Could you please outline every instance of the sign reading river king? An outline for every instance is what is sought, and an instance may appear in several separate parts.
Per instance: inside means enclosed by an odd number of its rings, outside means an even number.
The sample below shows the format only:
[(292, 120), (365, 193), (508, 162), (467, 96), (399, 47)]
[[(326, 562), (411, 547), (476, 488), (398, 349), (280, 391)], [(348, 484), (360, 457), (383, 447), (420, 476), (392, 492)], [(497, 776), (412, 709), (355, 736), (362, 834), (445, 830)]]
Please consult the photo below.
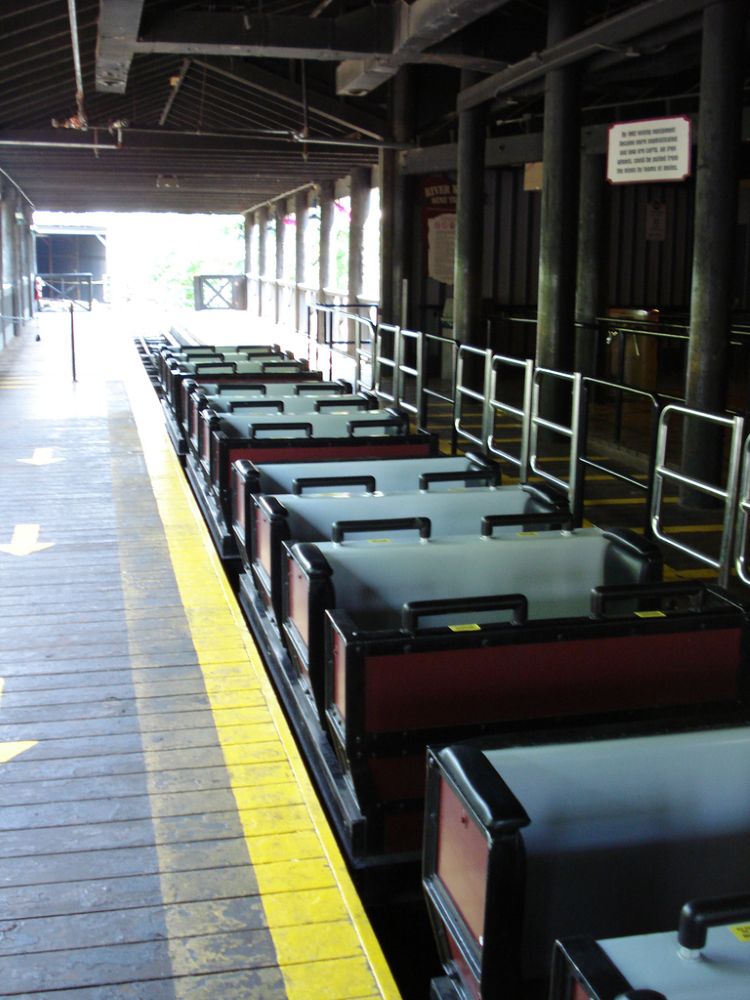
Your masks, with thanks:
[(683, 116), (613, 124), (609, 130), (607, 164), (607, 179), (614, 184), (665, 181), (682, 181), (691, 174), (690, 154), (691, 150), (690, 135), (691, 124), (689, 119)]

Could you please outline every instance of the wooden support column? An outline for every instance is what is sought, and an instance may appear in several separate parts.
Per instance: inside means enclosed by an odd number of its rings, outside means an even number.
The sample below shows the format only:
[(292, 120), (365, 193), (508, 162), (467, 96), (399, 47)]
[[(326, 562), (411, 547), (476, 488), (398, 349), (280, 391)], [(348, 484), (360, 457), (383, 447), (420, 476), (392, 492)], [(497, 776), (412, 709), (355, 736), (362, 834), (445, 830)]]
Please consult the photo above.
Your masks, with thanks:
[(348, 290), (349, 302), (355, 304), (362, 292), (363, 280), (363, 233), (369, 198), (371, 173), (368, 168), (358, 167), (352, 170), (350, 175), (351, 183), (351, 217), (349, 235), (349, 267)]
[[(469, 110), (460, 112), (458, 117), (456, 230), (454, 272), (454, 337), (463, 343), (483, 346), (484, 340), (481, 324), (482, 261), (484, 221), (484, 173), (486, 105), (479, 105)], [(461, 70), (461, 90), (465, 89), (481, 79), (481, 74), (467, 70)]]
[(244, 215), (244, 266), (245, 274), (252, 271), (251, 249), (252, 241), (252, 234), (255, 223), (254, 217), (254, 213), (247, 211)]
[(258, 211), (257, 216), (257, 220), (259, 228), (258, 251), (258, 257), (257, 264), (259, 280), (258, 295), (258, 311), (259, 316), (264, 315), (264, 293), (267, 264), (267, 234), (268, 218), (269, 214), (267, 206), (262, 206)]
[(307, 222), (308, 204), (308, 190), (306, 189), (295, 194), (295, 218), (296, 222), (295, 251), (295, 280), (296, 284), (295, 297), (295, 316), (296, 330), (301, 333), (307, 328), (306, 305), (306, 291), (301, 287), (305, 282), (305, 234)]
[(574, 369), (586, 375), (595, 376), (597, 363), (598, 331), (596, 320), (602, 306), (601, 297), (602, 255), (604, 248), (604, 208), (606, 163), (605, 156), (585, 153), (581, 155), (576, 291), (575, 310), (576, 329)]
[(397, 319), (393, 297), (394, 282), (393, 281), (395, 248), (394, 223), (396, 211), (395, 204), (395, 191), (397, 163), (395, 150), (388, 149), (379, 151), (380, 199), (380, 262), (381, 266), (380, 281), (380, 319), (386, 323), (395, 323)]
[[(536, 362), (538, 366), (570, 372), (574, 366), (574, 330), (580, 149), (578, 68), (572, 65), (548, 72), (546, 77), (543, 134), (543, 189), (542, 194)], [(577, 25), (579, 5), (571, 0), (549, 0), (547, 46), (553, 46), (575, 32)], [(563, 394), (552, 390), (544, 399), (546, 415), (559, 420), (568, 420)]]
[[(737, 218), (742, 100), (742, 61), (746, 3), (732, 0), (707, 7), (703, 14), (702, 52), (696, 176), (694, 238), (690, 326), (686, 376), (686, 403), (688, 407), (715, 412), (725, 410), (728, 375), (728, 347), (731, 322), (731, 301), (735, 235)], [(684, 430), (683, 471), (694, 478), (718, 482), (721, 472), (722, 448), (717, 430), (700, 422), (688, 421)], [(684, 487), (681, 491), (681, 502), (695, 506), (711, 506), (710, 498)]]
[(326, 289), (330, 286), (331, 264), (331, 235), (333, 223), (335, 195), (335, 186), (333, 181), (326, 181), (321, 183), (319, 196), (320, 206), (320, 242), (319, 253), (318, 300), (321, 304), (326, 302)]
[[(390, 279), (393, 322), (408, 326), (407, 303), (404, 296), (404, 282), (409, 283), (411, 278), (411, 238), (415, 208), (415, 179), (402, 173), (400, 169), (399, 155), (396, 151), (394, 158), (392, 227), (393, 248), (392, 253), (392, 266)], [(392, 127), (395, 142), (405, 144), (411, 142), (414, 137), (415, 102), (413, 98), (413, 72), (411, 66), (402, 66), (393, 80), (393, 92)]]
[(252, 248), (252, 236), (255, 223), (255, 217), (253, 212), (246, 212), (244, 215), (244, 263), (245, 285), (245, 295), (246, 309), (249, 310), (251, 298), (250, 290), (251, 288), (251, 283), (248, 275), (253, 273)]
[(284, 220), (286, 215), (286, 201), (276, 202), (274, 207), (276, 228), (276, 250), (275, 273), (277, 283), (275, 287), (275, 310), (274, 321), (278, 326), (282, 321), (283, 317), (282, 313), (284, 297), (284, 292), (280, 283), (284, 278), (284, 251), (286, 236)]

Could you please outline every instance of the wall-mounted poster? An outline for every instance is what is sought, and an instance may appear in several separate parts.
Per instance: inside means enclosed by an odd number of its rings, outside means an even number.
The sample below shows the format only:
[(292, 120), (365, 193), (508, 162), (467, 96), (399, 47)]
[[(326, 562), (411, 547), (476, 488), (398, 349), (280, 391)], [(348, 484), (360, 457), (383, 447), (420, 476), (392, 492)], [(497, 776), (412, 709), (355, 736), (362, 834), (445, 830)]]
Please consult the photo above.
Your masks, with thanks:
[(452, 285), (454, 281), (454, 268), (456, 217), (455, 213), (443, 213), (428, 220), (428, 276), (440, 282)]
[(652, 199), (647, 203), (646, 210), (646, 220), (645, 233), (647, 241), (661, 241), (665, 240), (666, 234), (667, 210), (666, 204), (662, 201), (658, 199)]
[(445, 177), (428, 177), (422, 181), (422, 203), (423, 229), (427, 254), (427, 276), (442, 283), (452, 285), (454, 280), (454, 265), (455, 243), (457, 186), (452, 179)]
[(613, 124), (609, 129), (607, 161), (607, 178), (612, 184), (664, 181), (683, 181), (690, 175), (691, 127), (690, 120), (683, 116), (661, 118)]

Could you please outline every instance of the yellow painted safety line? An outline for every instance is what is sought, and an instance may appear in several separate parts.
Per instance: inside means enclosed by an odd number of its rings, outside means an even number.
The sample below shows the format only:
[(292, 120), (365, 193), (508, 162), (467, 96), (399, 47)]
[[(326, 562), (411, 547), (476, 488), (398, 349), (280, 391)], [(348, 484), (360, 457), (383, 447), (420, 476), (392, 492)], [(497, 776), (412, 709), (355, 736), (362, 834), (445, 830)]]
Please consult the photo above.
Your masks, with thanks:
[[(711, 525), (682, 525), (662, 526), (661, 531), (666, 534), (699, 533), (720, 533), (723, 529), (722, 525), (713, 524)], [(644, 527), (634, 527), (629, 529), (639, 534), (644, 533)]]
[[(397, 1000), (400, 995), (359, 899), (261, 661), (166, 434), (159, 405), (133, 351), (127, 387), (179, 589), (206, 687), (269, 927), (289, 1000), (315, 1000), (319, 997), (358, 998), (379, 996), (388, 1000)], [(263, 742), (276, 738), (281, 744), (296, 781), (277, 787), (266, 808), (252, 808), (248, 790), (240, 786), (236, 766), (249, 726), (261, 728)], [(265, 710), (228, 707), (228, 691), (223, 684), (226, 666), (215, 663), (214, 637), (218, 629), (245, 651), (245, 669), (257, 683), (265, 698)], [(295, 834), (296, 854), (289, 849), (289, 833)]]
[[(644, 505), (646, 502), (646, 496), (641, 497), (618, 498), (598, 499), (593, 499), (584, 501), (584, 506), (612, 506), (623, 505), (621, 506)], [(672, 497), (663, 497), (661, 501), (664, 504), (675, 504), (679, 502), (677, 495)]]
[(694, 579), (716, 579), (717, 575), (717, 571), (708, 567), (696, 569), (683, 569), (677, 570), (670, 566), (664, 565), (664, 580)]
[[(613, 475), (605, 474), (586, 474), (586, 483), (595, 482), (603, 482), (610, 481), (615, 478)], [(644, 474), (630, 475), (631, 479), (646, 481), (647, 476)]]

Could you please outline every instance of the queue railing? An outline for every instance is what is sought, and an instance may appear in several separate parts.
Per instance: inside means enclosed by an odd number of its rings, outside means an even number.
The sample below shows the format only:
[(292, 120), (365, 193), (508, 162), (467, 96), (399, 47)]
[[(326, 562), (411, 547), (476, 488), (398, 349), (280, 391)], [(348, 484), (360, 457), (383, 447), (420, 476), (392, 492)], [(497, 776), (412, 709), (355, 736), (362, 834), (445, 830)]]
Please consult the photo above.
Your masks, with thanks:
[[(663, 408), (660, 415), (653, 469), (653, 485), (651, 505), (651, 528), (653, 537), (665, 545), (675, 549), (716, 570), (719, 584), (726, 587), (730, 582), (734, 547), (734, 529), (737, 518), (740, 470), (744, 429), (743, 417), (697, 411), (681, 405), (669, 403)], [(722, 529), (718, 557), (667, 533), (663, 528), (663, 510), (664, 488), (669, 482), (712, 498), (723, 507)], [(728, 431), (730, 435), (726, 471), (721, 483), (712, 483), (688, 474), (683, 470), (678, 460), (668, 464), (667, 452), (670, 441), (670, 426), (676, 418), (688, 418), (692, 421), (706, 422)]]
[[(566, 495), (570, 511), (574, 512), (580, 509), (580, 490), (581, 468), (579, 461), (581, 434), (581, 396), (582, 374), (562, 372), (537, 367), (534, 372), (530, 421), (529, 472), (556, 487)], [(567, 480), (552, 473), (542, 465), (546, 458), (559, 459), (559, 454), (542, 454), (545, 444), (545, 432), (550, 436), (561, 438), (567, 443), (568, 459)], [(549, 416), (547, 397), (553, 395), (557, 400), (567, 388), (569, 392), (569, 403), (566, 407), (568, 423), (560, 422), (566, 417), (556, 412)]]

